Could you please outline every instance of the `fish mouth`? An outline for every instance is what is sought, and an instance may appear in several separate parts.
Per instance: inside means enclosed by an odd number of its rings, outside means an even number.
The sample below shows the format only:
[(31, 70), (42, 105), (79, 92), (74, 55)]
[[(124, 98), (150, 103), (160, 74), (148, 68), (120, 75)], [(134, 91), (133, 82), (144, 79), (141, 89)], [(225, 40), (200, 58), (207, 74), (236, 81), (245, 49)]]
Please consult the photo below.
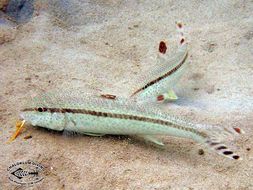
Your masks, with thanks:
[(28, 119), (25, 115), (25, 113), (21, 112), (19, 115), (19, 120), (24, 121), (27, 123), (31, 123), (26, 119)]
[(20, 121), (21, 120), (25, 120), (24, 113), (20, 113), (19, 116)]

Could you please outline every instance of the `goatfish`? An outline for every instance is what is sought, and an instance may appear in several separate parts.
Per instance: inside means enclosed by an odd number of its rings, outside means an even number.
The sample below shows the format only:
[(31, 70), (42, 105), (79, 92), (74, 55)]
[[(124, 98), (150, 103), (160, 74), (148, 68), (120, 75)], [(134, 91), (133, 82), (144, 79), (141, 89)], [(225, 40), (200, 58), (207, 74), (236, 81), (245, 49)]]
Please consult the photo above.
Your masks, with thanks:
[(226, 157), (237, 160), (241, 158), (224, 144), (221, 142), (230, 134), (239, 133), (238, 129), (228, 129), (223, 127), (207, 126), (191, 123), (157, 109), (152, 105), (144, 107), (141, 103), (128, 99), (118, 98), (114, 100), (99, 98), (92, 96), (86, 96), (82, 97), (73, 95), (73, 93), (65, 93), (57, 96), (49, 93), (37, 96), (32, 99), (31, 104), (22, 110), (20, 116), (23, 121), (33, 126), (37, 126), (59, 131), (69, 131), (94, 136), (102, 136), (106, 134), (115, 135), (136, 135), (142, 137), (147, 140), (162, 146), (164, 144), (154, 136), (159, 135), (168, 135), (178, 137), (191, 139), (199, 143), (204, 144), (217, 153)]
[(170, 101), (177, 101), (178, 97), (173, 89), (180, 79), (188, 66), (188, 62), (186, 61), (188, 54), (188, 44), (184, 35), (182, 23), (178, 22), (177, 26), (179, 34), (179, 44), (177, 49), (171, 57), (168, 53), (166, 42), (161, 41), (159, 45), (159, 50), (157, 56), (157, 63), (149, 71), (142, 74), (138, 77), (138, 82), (134, 86), (134, 91), (130, 97), (138, 101), (145, 102), (163, 102), (167, 100)]

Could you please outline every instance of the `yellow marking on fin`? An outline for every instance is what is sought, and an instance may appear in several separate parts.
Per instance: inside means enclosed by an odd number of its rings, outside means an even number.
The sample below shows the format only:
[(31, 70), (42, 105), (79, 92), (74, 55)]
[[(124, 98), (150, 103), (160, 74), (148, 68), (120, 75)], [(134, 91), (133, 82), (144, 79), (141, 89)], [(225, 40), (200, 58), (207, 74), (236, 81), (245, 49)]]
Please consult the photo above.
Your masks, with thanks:
[(158, 96), (157, 99), (159, 101), (176, 101), (178, 98), (175, 92), (174, 92), (171, 88), (168, 92)]
[(172, 100), (177, 100), (178, 98), (176, 94), (173, 90), (169, 90), (167, 95), (168, 95), (167, 99)]
[(17, 121), (16, 124), (16, 131), (15, 132), (11, 137), (8, 142), (9, 143), (15, 140), (19, 134), (20, 134), (23, 127), (24, 127), (25, 121), (25, 120), (21, 121)]

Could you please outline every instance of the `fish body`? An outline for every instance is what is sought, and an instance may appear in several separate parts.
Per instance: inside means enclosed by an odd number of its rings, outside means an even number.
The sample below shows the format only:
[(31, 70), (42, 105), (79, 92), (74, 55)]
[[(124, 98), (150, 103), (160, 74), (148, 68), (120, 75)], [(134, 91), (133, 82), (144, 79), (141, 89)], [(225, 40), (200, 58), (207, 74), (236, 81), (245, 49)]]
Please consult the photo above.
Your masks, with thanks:
[(149, 80), (147, 79), (142, 78), (137, 81), (143, 81), (137, 84), (139, 84), (138, 90), (135, 91), (132, 95), (132, 97), (134, 97), (139, 101), (146, 101), (146, 102), (150, 101), (154, 102), (158, 96), (166, 92), (171, 89), (173, 89), (181, 77), (188, 65), (187, 61), (186, 60), (188, 53), (188, 44), (183, 44), (178, 50), (172, 58), (160, 57), (160, 59), (162, 59), (164, 63), (157, 66), (155, 66), (160, 68), (154, 70), (154, 71), (146, 76), (149, 76)]
[[(37, 101), (37, 105), (23, 109), (21, 113), (21, 117), (35, 126), (44, 127), (60, 131), (67, 130), (82, 133), (107, 134), (128, 135), (172, 135), (174, 136), (191, 138), (201, 143), (205, 137), (205, 135), (200, 133), (194, 127), (194, 125), (183, 121), (178, 118), (167, 115), (158, 110), (152, 106), (145, 108), (138, 102), (126, 100), (113, 100), (101, 99), (93, 97), (70, 97), (66, 94), (57, 97), (57, 103), (49, 104), (54, 101), (46, 94), (41, 97), (36, 97), (39, 99), (43, 99), (44, 101)], [(47, 98), (49, 101), (45, 101)]]
[[(177, 27), (180, 35), (179, 44), (177, 49), (175, 53), (171, 56), (166, 52), (167, 48), (166, 43), (162, 41), (160, 42), (159, 51), (157, 57), (157, 62), (155, 66), (149, 71), (140, 75), (134, 88), (135, 88), (134, 92), (132, 93), (131, 97), (135, 98), (137, 101), (146, 102), (153, 102), (157, 100), (157, 98), (163, 96), (163, 99), (176, 100), (177, 96), (175, 94), (172, 89), (174, 88), (185, 71), (189, 63), (186, 61), (188, 54), (188, 43), (186, 42), (182, 28), (182, 24), (179, 24), (181, 28)], [(173, 92), (173, 96), (170, 95), (172, 91)]]
[[(225, 135), (226, 130), (219, 130), (219, 128), (209, 127), (206, 128), (200, 125), (191, 123), (170, 115), (167, 113), (157, 109), (152, 105), (145, 107), (140, 103), (135, 101), (123, 99), (111, 100), (98, 98), (90, 96), (86, 96), (82, 97), (71, 94), (63, 93), (65, 94), (54, 96), (56, 95), (45, 94), (34, 98), (31, 105), (23, 109), (20, 115), (22, 119), (34, 126), (38, 126), (48, 128), (54, 130), (61, 131), (66, 130), (86, 134), (102, 135), (106, 134), (123, 135), (138, 135), (151, 137), (155, 135), (167, 135), (191, 139), (199, 143), (205, 144), (213, 149), (215, 145), (216, 149), (222, 146), (225, 147), (222, 151), (226, 151), (229, 149), (224, 145), (215, 137)], [(225, 156), (235, 159), (240, 158), (236, 154), (229, 150), (231, 154)], [(221, 149), (215, 151), (222, 154)]]

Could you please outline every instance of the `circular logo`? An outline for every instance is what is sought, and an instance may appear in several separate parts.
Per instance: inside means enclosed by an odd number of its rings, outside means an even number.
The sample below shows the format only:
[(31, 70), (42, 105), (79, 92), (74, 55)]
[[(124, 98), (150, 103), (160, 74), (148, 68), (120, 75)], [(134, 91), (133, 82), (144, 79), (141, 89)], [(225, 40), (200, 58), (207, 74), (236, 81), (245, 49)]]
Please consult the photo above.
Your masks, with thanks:
[(14, 183), (20, 185), (26, 185), (28, 186), (33, 185), (40, 182), (44, 179), (42, 175), (42, 172), (44, 168), (43, 166), (39, 164), (29, 160), (27, 161), (23, 161), (15, 163), (8, 167), (7, 169), (9, 176), (9, 180)]

